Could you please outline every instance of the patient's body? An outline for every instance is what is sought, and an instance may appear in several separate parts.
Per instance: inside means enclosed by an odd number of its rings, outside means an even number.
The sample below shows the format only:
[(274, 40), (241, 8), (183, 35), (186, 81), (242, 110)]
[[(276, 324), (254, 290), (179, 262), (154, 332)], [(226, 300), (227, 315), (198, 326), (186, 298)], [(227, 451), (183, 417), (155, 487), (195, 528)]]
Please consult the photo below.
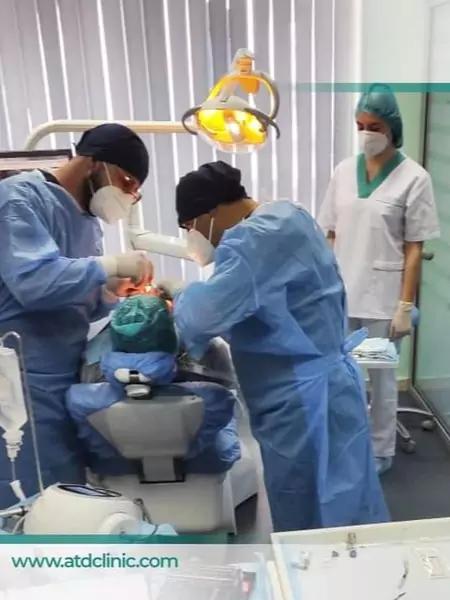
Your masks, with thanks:
[[(106, 409), (116, 402), (127, 401), (126, 386), (117, 379), (117, 369), (127, 369), (142, 374), (150, 383), (151, 392), (145, 401), (166, 396), (199, 396), (203, 401), (204, 408), (203, 421), (184, 460), (186, 473), (219, 473), (227, 471), (240, 457), (240, 446), (234, 414), (235, 396), (229, 385), (220, 385), (225, 382), (231, 383), (233, 371), (223, 344), (213, 342), (206, 358), (206, 363), (214, 364), (215, 369), (209, 369), (193, 364), (185, 354), (181, 343), (178, 339), (170, 309), (164, 300), (147, 295), (137, 295), (126, 299), (114, 311), (109, 326), (100, 333), (101, 341), (91, 340), (86, 355), (91, 367), (96, 364), (96, 377), (85, 383), (73, 385), (67, 394), (67, 407), (78, 428), (78, 432), (87, 450), (91, 469), (101, 475), (121, 475), (136, 471), (136, 465), (123, 457), (90, 425), (88, 417), (95, 412)], [(223, 373), (223, 380), (212, 375), (218, 372), (218, 365)]]

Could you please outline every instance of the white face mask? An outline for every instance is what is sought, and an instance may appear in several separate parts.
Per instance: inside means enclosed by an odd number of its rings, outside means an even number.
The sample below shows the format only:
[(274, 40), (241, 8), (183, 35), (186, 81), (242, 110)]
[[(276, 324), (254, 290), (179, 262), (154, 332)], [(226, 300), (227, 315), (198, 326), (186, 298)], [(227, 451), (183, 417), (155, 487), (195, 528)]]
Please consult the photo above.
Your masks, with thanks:
[(371, 158), (380, 154), (386, 149), (389, 143), (388, 137), (384, 134), (380, 132), (364, 131), (359, 131), (358, 133), (360, 150), (364, 153), (367, 158)]
[[(131, 194), (126, 193), (116, 186), (112, 185), (111, 178), (107, 167), (104, 163), (109, 183), (109, 185), (101, 187), (97, 191), (93, 192), (90, 202), (89, 209), (92, 214), (108, 224), (114, 224), (120, 220), (125, 219), (129, 216), (132, 206), (135, 201), (135, 197)], [(89, 182), (92, 191), (92, 183)]]
[(187, 234), (187, 252), (191, 259), (203, 267), (213, 262), (215, 249), (211, 242), (214, 219), (212, 217), (210, 225), (209, 235), (208, 239), (195, 229), (196, 223), (195, 219), (193, 227)]

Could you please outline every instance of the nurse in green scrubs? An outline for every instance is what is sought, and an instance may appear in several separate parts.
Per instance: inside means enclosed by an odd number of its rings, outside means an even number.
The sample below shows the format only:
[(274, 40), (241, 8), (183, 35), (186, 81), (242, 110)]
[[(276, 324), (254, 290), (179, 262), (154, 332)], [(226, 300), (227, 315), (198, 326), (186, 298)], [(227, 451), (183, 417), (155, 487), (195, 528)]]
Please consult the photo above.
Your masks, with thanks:
[[(397, 102), (389, 86), (374, 84), (360, 98), (355, 112), (361, 154), (345, 160), (338, 165), (330, 182), (319, 216), (320, 223), (334, 247), (348, 294), (350, 325), (353, 330), (362, 326), (368, 327), (370, 337), (388, 337), (397, 341), (412, 330), (411, 315), (419, 278), (423, 242), (439, 236), (439, 227), (430, 176), (419, 164), (401, 152), (403, 141), (403, 125)], [(395, 451), (398, 395), (395, 370), (379, 370), (369, 372), (372, 389), (371, 413), (374, 449), (379, 473), (383, 473), (391, 467)]]

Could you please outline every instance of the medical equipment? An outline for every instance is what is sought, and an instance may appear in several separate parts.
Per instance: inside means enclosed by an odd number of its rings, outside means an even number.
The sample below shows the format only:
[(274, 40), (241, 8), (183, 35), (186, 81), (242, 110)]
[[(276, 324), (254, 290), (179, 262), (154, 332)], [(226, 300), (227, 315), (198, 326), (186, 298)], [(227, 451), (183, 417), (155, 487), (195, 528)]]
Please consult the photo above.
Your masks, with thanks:
[(389, 339), (383, 338), (366, 338), (363, 342), (354, 349), (352, 353), (356, 360), (367, 361), (368, 365), (373, 360), (379, 367), (380, 361), (387, 364), (392, 363), (394, 369), (398, 364), (399, 357), (395, 346)]
[[(431, 597), (435, 600), (447, 600), (450, 581), (450, 518), (427, 520), (308, 531), (285, 532), (272, 534), (272, 541), (282, 592), (275, 594), (274, 600), (310, 600), (319, 598), (323, 600), (397, 600), (401, 598), (416, 600)], [(300, 570), (291, 564), (301, 554), (310, 554), (311, 562), (309, 570)]]
[(24, 533), (29, 535), (46, 534), (109, 534), (113, 535), (134, 534), (139, 533), (142, 516), (142, 511), (139, 505), (117, 492), (85, 485), (57, 484), (49, 487), (39, 496), (32, 506), (24, 521)]
[[(265, 73), (253, 71), (254, 54), (248, 50), (240, 48), (235, 56), (230, 72), (221, 78), (211, 91), (205, 102), (188, 110), (182, 117), (182, 122), (187, 131), (195, 135), (199, 134), (207, 142), (224, 152), (243, 153), (251, 152), (265, 144), (267, 140), (269, 125), (275, 129), (278, 138), (280, 134), (279, 128), (275, 122), (279, 107), (279, 94), (275, 84)], [(247, 94), (256, 95), (260, 88), (261, 83), (268, 89), (271, 99), (271, 109), (268, 115), (253, 107), (244, 99), (236, 95), (239, 88)]]
[[(136, 503), (114, 491), (79, 485), (53, 485), (44, 490), (41, 469), (32, 403), (30, 399), (23, 356), (22, 339), (16, 332), (8, 332), (0, 340), (0, 426), (4, 429), (7, 453), (12, 465), (12, 476), (11, 487), (21, 504), (0, 511), (0, 518), (16, 520), (13, 532), (18, 532), (21, 525), (26, 534), (128, 534), (139, 533), (144, 513)], [(21, 429), (28, 420), (29, 416), (35, 462), (40, 494), (34, 501), (27, 503), (19, 481), (16, 480), (15, 461), (20, 451), (22, 436)], [(19, 352), (5, 346), (6, 340), (15, 340)]]
[(186, 600), (247, 600), (251, 598), (255, 585), (256, 574), (245, 571), (239, 567), (227, 566), (229, 567), (198, 565), (190, 563), (186, 567), (168, 575), (158, 595), (158, 600), (171, 600), (175, 598), (182, 598)]
[[(162, 387), (153, 386), (151, 381), (145, 383), (141, 373), (127, 369), (116, 369), (114, 373), (115, 377), (126, 384), (122, 400), (90, 414), (86, 420), (121, 456), (137, 465), (137, 473), (126, 475), (108, 475), (95, 472), (94, 476), (99, 485), (116, 490), (128, 497), (139, 497), (156, 522), (170, 522), (178, 532), (208, 532), (221, 530), (236, 533), (234, 508), (257, 493), (257, 479), (255, 465), (245, 447), (241, 442), (241, 458), (226, 472), (190, 473), (185, 467), (190, 450), (203, 422), (206, 401), (193, 388), (191, 393), (176, 386), (166, 390)], [(185, 361), (177, 380), (200, 381), (212, 382), (229, 388), (234, 385), (233, 371), (228, 357), (228, 371), (209, 370), (207, 364), (201, 365), (195, 373), (189, 374), (189, 362)], [(210, 352), (211, 363), (221, 351), (220, 345), (218, 352)]]
[(187, 260), (191, 260), (187, 252), (187, 242), (181, 239), (171, 236), (166, 236), (143, 230), (130, 228), (129, 233), (129, 237), (131, 245), (135, 250), (144, 250), (150, 253), (163, 255)]
[[(16, 460), (21, 448), (23, 435), (22, 429), (28, 420), (27, 411), (29, 412), (34, 456), (36, 466), (39, 488), (42, 493), (43, 487), (32, 403), (31, 403), (23, 358), (23, 350), (21, 336), (15, 332), (9, 332), (0, 337), (0, 427), (4, 430), (3, 438), (6, 444), (6, 452), (11, 464), (11, 472), (12, 478), (10, 484), (13, 491), (20, 502), (25, 499), (20, 483), (16, 478)], [(18, 352), (13, 348), (5, 346), (6, 341), (11, 339), (15, 341), (18, 348)]]
[(145, 230), (140, 226), (139, 217), (139, 213), (135, 205), (130, 214), (128, 222), (128, 241), (131, 247), (135, 250), (142, 250), (152, 254), (160, 255), (187, 260), (191, 260), (187, 251), (187, 244), (186, 240), (172, 236), (163, 235)]

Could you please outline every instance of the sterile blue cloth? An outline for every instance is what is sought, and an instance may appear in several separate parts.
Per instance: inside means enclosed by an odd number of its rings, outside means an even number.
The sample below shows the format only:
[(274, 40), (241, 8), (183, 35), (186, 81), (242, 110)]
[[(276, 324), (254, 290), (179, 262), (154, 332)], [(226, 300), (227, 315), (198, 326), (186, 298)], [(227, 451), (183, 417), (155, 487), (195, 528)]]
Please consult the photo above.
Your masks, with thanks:
[[(102, 253), (102, 233), (98, 220), (82, 212), (72, 197), (61, 186), (45, 181), (41, 173), (37, 171), (11, 177), (0, 182), (0, 335), (10, 330), (16, 331), (22, 336), (25, 358), (36, 421), (40, 455), (45, 486), (58, 481), (84, 482), (84, 458), (77, 439), (74, 425), (65, 408), (64, 397), (69, 386), (76, 382), (90, 322), (104, 317), (113, 306), (104, 303), (101, 289), (106, 280), (106, 274), (94, 258)], [(30, 496), (37, 490), (36, 471), (30, 444), (29, 431), (26, 427), (24, 444), (17, 460), (17, 476), (22, 481), (25, 493)], [(10, 468), (3, 444), (0, 444), (0, 508), (13, 504), (14, 498), (9, 488)]]
[[(125, 367), (141, 371), (151, 378), (155, 385), (161, 385), (153, 392), (160, 397), (166, 395), (197, 395), (204, 399), (204, 409), (203, 420), (199, 430), (192, 442), (184, 461), (186, 473), (221, 473), (229, 470), (240, 457), (240, 446), (234, 414), (235, 397), (233, 393), (222, 386), (212, 383), (196, 382), (162, 385), (174, 376), (172, 355), (160, 353), (149, 353), (145, 355), (117, 353), (110, 353), (104, 357), (102, 364), (106, 366), (105, 374), (109, 379), (114, 370), (120, 366), (124, 367), (124, 359), (128, 360)], [(107, 408), (115, 403), (124, 399), (124, 386), (116, 382), (115, 386), (107, 382), (96, 384), (76, 384), (71, 386), (67, 393), (66, 400), (68, 411), (77, 425), (79, 437), (87, 453), (89, 466), (96, 473), (102, 475), (121, 475), (138, 472), (138, 464), (123, 458), (109, 442), (89, 424), (88, 418), (92, 413)]]
[(229, 335), (233, 360), (242, 393), (249, 408), (252, 430), (260, 445), (266, 485), (275, 531), (352, 525), (386, 521), (389, 517), (373, 459), (364, 385), (359, 369), (349, 353), (358, 340), (346, 343), (347, 326), (345, 290), (334, 256), (318, 226), (305, 210), (284, 200), (259, 207), (251, 216), (226, 232), (216, 250), (214, 274), (206, 281), (191, 284), (175, 300), (175, 317), (182, 341), (195, 357), (201, 356), (211, 337)]
[(100, 362), (102, 357), (107, 353), (112, 351), (113, 347), (111, 338), (109, 325), (87, 342), (84, 358), (87, 365), (93, 365)]

